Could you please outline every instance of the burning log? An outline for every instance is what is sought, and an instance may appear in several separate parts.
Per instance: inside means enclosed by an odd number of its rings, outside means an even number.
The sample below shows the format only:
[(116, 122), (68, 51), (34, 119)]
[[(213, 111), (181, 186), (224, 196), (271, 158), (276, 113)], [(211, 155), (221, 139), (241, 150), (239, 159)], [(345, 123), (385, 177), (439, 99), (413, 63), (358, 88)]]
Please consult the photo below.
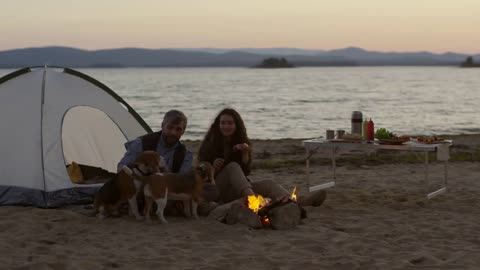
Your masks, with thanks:
[(277, 201), (266, 206), (259, 210), (258, 214), (262, 220), (266, 218), (269, 220), (269, 225), (274, 229), (281, 230), (285, 230), (294, 228), (300, 223), (301, 219), (306, 218), (306, 211), (298, 203), (290, 199), (286, 201)]
[(302, 208), (298, 204), (294, 203), (289, 203), (284, 205), (271, 209), (268, 213), (269, 220), (273, 229), (281, 230), (285, 230), (294, 228), (299, 225), (302, 217)]
[(252, 228), (257, 229), (263, 228), (264, 225), (262, 223), (259, 216), (251, 210), (243, 205), (238, 203), (231, 204), (231, 206), (227, 214), (225, 219), (225, 223), (230, 225), (240, 223)]
[(248, 205), (244, 205), (238, 202), (235, 202), (224, 206), (225, 218), (220, 220), (228, 224), (233, 224), (240, 223), (253, 228), (257, 229), (266, 227), (281, 230), (290, 229), (296, 227), (302, 219), (307, 217), (306, 212), (297, 202), (295, 192), (296, 188), (294, 188), (291, 197), (287, 199), (278, 200), (273, 202), (268, 198), (264, 198), (260, 195), (248, 196)]

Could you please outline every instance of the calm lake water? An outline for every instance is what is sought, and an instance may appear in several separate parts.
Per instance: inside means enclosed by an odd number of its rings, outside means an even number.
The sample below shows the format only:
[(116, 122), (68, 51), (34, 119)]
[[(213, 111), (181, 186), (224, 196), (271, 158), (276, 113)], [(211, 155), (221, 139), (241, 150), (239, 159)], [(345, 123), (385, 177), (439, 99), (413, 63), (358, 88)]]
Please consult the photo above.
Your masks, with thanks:
[[(159, 129), (162, 115), (170, 109), (175, 108), (184, 111), (189, 119), (185, 139), (201, 139), (218, 111), (227, 106), (237, 109), (243, 117), (250, 137), (260, 139), (297, 138), (307, 138), (325, 136), (325, 129), (344, 129), (349, 131), (351, 111), (360, 110), (374, 121), (376, 128), (384, 127), (398, 134), (461, 134), (480, 133), (480, 69), (463, 69), (452, 67), (324, 67), (318, 68), (270, 69), (226, 68), (147, 68), (103, 69), (77, 69), (104, 83), (126, 100), (146, 121), (155, 130)], [(0, 76), (7, 74), (13, 70), (0, 70)]]

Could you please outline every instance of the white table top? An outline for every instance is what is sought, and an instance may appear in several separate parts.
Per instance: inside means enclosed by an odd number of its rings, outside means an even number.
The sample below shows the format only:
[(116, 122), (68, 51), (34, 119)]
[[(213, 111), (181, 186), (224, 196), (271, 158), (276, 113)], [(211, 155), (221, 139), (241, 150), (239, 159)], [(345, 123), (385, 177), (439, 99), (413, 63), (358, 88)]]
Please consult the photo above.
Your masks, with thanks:
[(327, 140), (319, 138), (301, 141), (304, 147), (309, 150), (320, 148), (328, 148), (335, 147), (352, 149), (371, 149), (369, 150), (378, 149), (403, 150), (408, 151), (435, 151), (439, 147), (443, 145), (452, 146), (452, 140), (447, 140), (443, 143), (431, 144), (420, 143), (412, 140), (400, 145), (379, 144), (378, 141), (371, 142), (363, 141), (358, 142), (335, 140)]

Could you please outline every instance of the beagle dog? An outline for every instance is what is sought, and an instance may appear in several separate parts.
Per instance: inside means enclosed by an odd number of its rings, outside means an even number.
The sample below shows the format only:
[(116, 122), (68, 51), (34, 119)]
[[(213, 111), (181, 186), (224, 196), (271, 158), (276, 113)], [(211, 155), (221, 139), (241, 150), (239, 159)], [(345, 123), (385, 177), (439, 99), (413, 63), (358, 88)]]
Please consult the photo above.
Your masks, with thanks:
[[(134, 215), (138, 221), (143, 219), (139, 212), (137, 202), (137, 193), (143, 189), (143, 183), (135, 178), (124, 170), (120, 170), (115, 176), (104, 184), (95, 195), (94, 202), (94, 207), (98, 218), (103, 218), (109, 215), (117, 215), (119, 206), (123, 203), (128, 202), (129, 204), (129, 213)], [(153, 175), (158, 173), (165, 172), (167, 169), (164, 159), (155, 151), (144, 151), (137, 157), (135, 161), (127, 166), (143, 176)]]
[(185, 215), (198, 218), (197, 207), (200, 200), (204, 184), (207, 183), (215, 184), (214, 175), (214, 168), (209, 162), (201, 162), (187, 173), (165, 173), (167, 174), (158, 173), (153, 175), (145, 176), (139, 175), (134, 168), (131, 173), (125, 168), (126, 173), (131, 175), (135, 178), (145, 183), (144, 189), (145, 201), (146, 206), (145, 211), (147, 221), (151, 221), (150, 212), (154, 201), (157, 206), (156, 214), (162, 224), (168, 223), (164, 216), (164, 210), (168, 199), (183, 201)]

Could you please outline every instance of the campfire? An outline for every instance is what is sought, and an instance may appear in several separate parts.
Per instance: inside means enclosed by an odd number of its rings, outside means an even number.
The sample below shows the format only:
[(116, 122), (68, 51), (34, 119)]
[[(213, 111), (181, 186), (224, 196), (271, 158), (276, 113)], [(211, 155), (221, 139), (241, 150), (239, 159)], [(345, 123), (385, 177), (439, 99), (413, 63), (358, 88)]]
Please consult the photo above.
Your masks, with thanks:
[[(296, 205), (297, 199), (296, 190), (296, 186), (295, 186), (290, 196), (287, 200), (271, 201), (273, 200), (269, 198), (265, 198), (260, 195), (252, 195), (248, 196), (248, 208), (256, 214), (258, 215), (264, 227), (270, 227), (271, 223), (269, 218), (269, 214), (271, 210), (277, 207), (283, 206), (290, 203), (295, 203)], [(304, 214), (302, 210), (302, 217)]]
[[(254, 213), (258, 214), (259, 210), (260, 210), (267, 206), (271, 204), (271, 199), (269, 198), (264, 198), (263, 196), (259, 195), (251, 195), (249, 196), (248, 197), (248, 208), (254, 212)], [(270, 222), (267, 215), (263, 216), (259, 215), (260, 218), (264, 226), (270, 226)]]

